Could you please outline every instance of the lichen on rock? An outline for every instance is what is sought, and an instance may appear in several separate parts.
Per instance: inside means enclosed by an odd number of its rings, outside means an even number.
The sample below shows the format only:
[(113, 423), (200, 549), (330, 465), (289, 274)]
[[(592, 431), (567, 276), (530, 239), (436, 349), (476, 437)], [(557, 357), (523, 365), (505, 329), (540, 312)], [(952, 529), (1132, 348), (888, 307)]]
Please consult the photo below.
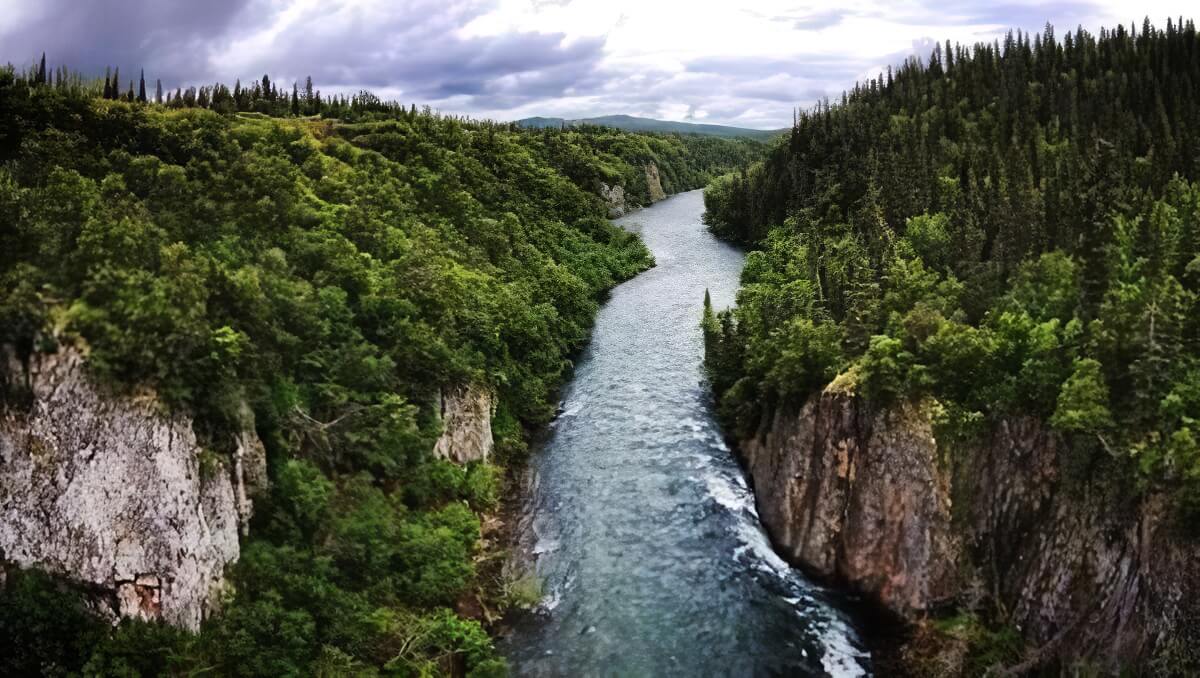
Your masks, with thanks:
[(167, 414), (152, 393), (129, 395), (110, 393), (88, 379), (81, 351), (64, 345), (55, 353), (34, 353), (28, 362), (29, 407), (9, 407), (0, 416), (0, 551), (8, 561), (22, 567), (38, 567), (94, 590), (115, 615), (161, 620), (194, 630), (218, 606), (226, 566), (238, 559), (239, 508), (230, 471), (222, 461), (215, 473), (201, 472), (201, 451), (188, 416)]
[(460, 385), (444, 389), (440, 396), (439, 409), (443, 430), (434, 447), (434, 456), (461, 464), (485, 460), (490, 456), (494, 445), (491, 423), (495, 405), (491, 391), (476, 385)]

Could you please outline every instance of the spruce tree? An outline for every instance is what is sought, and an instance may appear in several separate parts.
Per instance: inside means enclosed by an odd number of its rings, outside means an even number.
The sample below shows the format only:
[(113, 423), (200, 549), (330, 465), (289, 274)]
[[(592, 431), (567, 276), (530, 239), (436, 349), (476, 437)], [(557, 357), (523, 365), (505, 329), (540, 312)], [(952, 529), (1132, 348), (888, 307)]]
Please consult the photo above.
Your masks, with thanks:
[(146, 85), (145, 87), (144, 68), (140, 73), (137, 100), (143, 103), (147, 102)]
[(162, 86), (161, 79), (156, 79), (156, 90), (155, 101), (158, 105), (163, 103), (163, 90)]
[(41, 58), (37, 76), (37, 84), (43, 85), (47, 83), (46, 60), (45, 54), (43, 51)]
[(291, 111), (292, 115), (299, 115), (300, 111), (298, 89), (297, 83), (293, 83), (293, 91), (291, 99)]

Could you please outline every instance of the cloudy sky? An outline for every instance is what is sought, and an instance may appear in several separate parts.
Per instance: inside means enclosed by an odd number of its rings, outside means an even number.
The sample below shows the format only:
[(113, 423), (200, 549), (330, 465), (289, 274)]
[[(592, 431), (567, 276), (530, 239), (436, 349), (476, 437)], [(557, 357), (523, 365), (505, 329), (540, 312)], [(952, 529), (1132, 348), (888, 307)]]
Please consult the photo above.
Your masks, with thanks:
[(915, 52), (926, 56), (934, 41), (976, 42), (1001, 36), (1009, 27), (1036, 31), (1050, 20), (1060, 34), (1079, 25), (1090, 30), (1149, 18), (1163, 26), (1168, 16), (1187, 15), (1193, 0), (1061, 0), (1050, 3), (986, 0), (959, 3), (930, 0), (842, 0), (836, 4), (774, 0), (718, 3), (704, 0), (4, 0), (0, 16), (0, 61), (24, 65), (45, 50), (50, 62), (97, 74), (110, 64), (131, 75), (144, 66), (148, 79), (161, 78), (165, 87), (260, 77), (264, 73), (288, 84), (309, 74), (323, 92), (369, 89), (381, 96), (479, 117), (512, 119), (534, 115), (578, 117), (616, 113), (774, 129), (790, 123), (793, 106), (806, 107)]

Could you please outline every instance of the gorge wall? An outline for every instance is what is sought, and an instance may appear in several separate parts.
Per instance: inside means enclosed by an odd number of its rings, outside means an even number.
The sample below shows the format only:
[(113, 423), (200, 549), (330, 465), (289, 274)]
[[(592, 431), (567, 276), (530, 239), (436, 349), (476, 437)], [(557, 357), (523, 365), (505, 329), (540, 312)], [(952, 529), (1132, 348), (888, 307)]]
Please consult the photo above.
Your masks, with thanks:
[[(601, 182), (595, 191), (599, 196), (607, 209), (609, 218), (618, 218), (640, 207), (637, 199), (630, 203), (625, 187), (618, 183), (611, 185)], [(647, 193), (649, 197), (649, 204), (653, 204), (666, 198), (667, 196), (662, 186), (659, 168), (652, 162), (645, 165), (644, 169)]]
[[(36, 566), (86, 587), (97, 608), (108, 615), (156, 619), (195, 630), (218, 604), (224, 581), (224, 568), (239, 556), (238, 529), (250, 509), (249, 489), (225, 462), (200, 448), (188, 417), (167, 415), (153, 394), (117, 395), (106, 393), (87, 379), (80, 351), (65, 347), (52, 354), (35, 353), (27, 366), (9, 365), (10, 374), (25, 381), (30, 397), (28, 407), (10, 405), (0, 417), (0, 565)], [(260, 467), (261, 444), (248, 433), (239, 457), (239, 469)]]
[(495, 406), (494, 398), (490, 391), (476, 385), (461, 385), (443, 390), (439, 404), (443, 430), (434, 447), (434, 456), (461, 464), (485, 460), (491, 455), (494, 445), (491, 422)]
[(1008, 622), (1020, 630), (1030, 649), (1027, 668), (1052, 659), (1082, 659), (1111, 672), (1127, 666), (1146, 667), (1166, 654), (1200, 647), (1200, 547), (1175, 533), (1164, 498), (1151, 495), (1125, 510), (1109, 504), (1100, 488), (1079, 487), (1064, 480), (1064, 441), (1033, 418), (1001, 420), (973, 450), (940, 450), (929, 415), (934, 403), (906, 404), (875, 411), (849, 391), (831, 388), (799, 405), (780, 407), (740, 449), (754, 485), (761, 519), (781, 553), (795, 564), (865, 594), (906, 619), (916, 621), (938, 606), (964, 603), (981, 588), (1007, 611)]
[[(123, 617), (155, 619), (194, 630), (218, 608), (225, 588), (225, 569), (239, 558), (239, 535), (246, 536), (255, 498), (267, 485), (265, 449), (253, 429), (253, 414), (243, 405), (244, 430), (234, 438), (232, 455), (219, 455), (200, 446), (188, 416), (169, 414), (153, 393), (115, 394), (91, 382), (84, 367), (85, 355), (73, 347), (63, 346), (55, 353), (34, 353), (26, 366), (14, 360), (6, 366), (8, 382), (25, 390), (27, 397), (0, 410), (0, 587), (5, 566), (37, 567), (83, 588), (96, 611), (114, 620)], [(492, 449), (493, 396), (484, 388), (465, 385), (446, 389), (440, 403), (444, 429), (433, 454), (461, 464), (488, 458)]]

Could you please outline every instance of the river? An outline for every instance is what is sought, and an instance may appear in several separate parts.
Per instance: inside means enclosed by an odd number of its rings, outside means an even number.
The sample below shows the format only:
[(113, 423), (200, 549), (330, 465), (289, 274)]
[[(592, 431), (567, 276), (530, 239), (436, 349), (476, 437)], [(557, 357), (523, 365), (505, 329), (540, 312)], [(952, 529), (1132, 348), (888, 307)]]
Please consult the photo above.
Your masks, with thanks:
[(517, 676), (633, 676), (870, 675), (869, 658), (840, 597), (814, 584), (775, 555), (758, 521), (743, 472), (722, 439), (702, 372), (702, 338), (699, 327), (704, 290), (709, 289), (716, 309), (733, 304), (744, 254), (712, 237), (701, 223), (702, 191), (683, 193), (616, 221), (622, 227), (639, 233), (655, 256), (658, 266), (617, 287), (600, 311), (590, 340), (564, 393), (563, 411), (530, 461), (535, 480), (530, 489), (528, 535), (546, 597), (535, 612), (518, 621), (502, 645)]

